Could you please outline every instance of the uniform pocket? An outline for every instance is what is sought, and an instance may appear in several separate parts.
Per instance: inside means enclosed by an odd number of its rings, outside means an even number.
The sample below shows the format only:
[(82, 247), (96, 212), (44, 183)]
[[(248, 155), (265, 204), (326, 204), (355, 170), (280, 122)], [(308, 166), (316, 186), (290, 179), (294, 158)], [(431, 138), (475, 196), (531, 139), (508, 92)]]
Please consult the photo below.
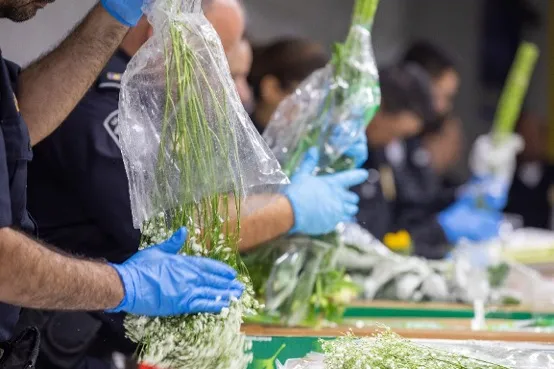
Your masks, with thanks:
[(11, 206), (13, 225), (24, 229), (30, 231), (34, 229), (34, 225), (28, 215), (26, 208), (27, 176), (27, 168), (28, 164), (32, 159), (32, 151), (30, 143), (30, 139), (27, 127), (20, 116), (9, 119), (0, 120), (0, 126), (3, 132), (5, 144), (7, 166), (8, 168)]

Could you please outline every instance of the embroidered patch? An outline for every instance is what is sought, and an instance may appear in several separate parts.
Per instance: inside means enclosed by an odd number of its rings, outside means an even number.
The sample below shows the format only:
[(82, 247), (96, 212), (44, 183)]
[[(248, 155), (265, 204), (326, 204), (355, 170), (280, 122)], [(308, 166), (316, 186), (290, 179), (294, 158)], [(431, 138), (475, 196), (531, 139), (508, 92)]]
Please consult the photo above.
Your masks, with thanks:
[(105, 119), (103, 123), (104, 127), (110, 136), (114, 141), (117, 145), (120, 148), (119, 137), (118, 114), (118, 110), (116, 110), (108, 115), (106, 119)]
[(107, 75), (107, 79), (111, 81), (121, 81), (122, 75), (121, 73), (108, 72)]

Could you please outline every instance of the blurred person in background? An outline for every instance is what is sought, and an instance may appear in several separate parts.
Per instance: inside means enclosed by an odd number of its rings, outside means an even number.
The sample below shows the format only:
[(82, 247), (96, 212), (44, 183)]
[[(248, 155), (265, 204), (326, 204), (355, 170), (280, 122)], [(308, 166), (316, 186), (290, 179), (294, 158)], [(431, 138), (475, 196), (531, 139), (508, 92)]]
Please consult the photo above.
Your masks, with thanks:
[(273, 114), (281, 102), (296, 89), (298, 85), (315, 71), (326, 66), (329, 58), (322, 46), (317, 43), (305, 39), (293, 38), (289, 38), (276, 41), (264, 46), (255, 48), (252, 66), (248, 79), (253, 91), (255, 107), (251, 116), (253, 122), (261, 134), (269, 122)]
[[(118, 142), (118, 103), (121, 77), (130, 59), (152, 35), (152, 27), (144, 16), (130, 31), (96, 82), (59, 130), (35, 148), (35, 160), (30, 168), (29, 205), (36, 213), (36, 220), (45, 238), (62, 249), (90, 257), (100, 257), (112, 261), (125, 260), (138, 251), (140, 232), (133, 228), (127, 178)], [(337, 224), (357, 213), (357, 196), (346, 189), (363, 182), (367, 177), (365, 170), (350, 171), (334, 179), (311, 176), (313, 169), (308, 167), (291, 178), (291, 185), (261, 213), (248, 214), (241, 218), (241, 251), (285, 234), (324, 234), (334, 229)], [(109, 368), (114, 350), (131, 355), (136, 347), (124, 338), (123, 315), (52, 312), (25, 310), (23, 319), (38, 322), (46, 338), (41, 347), (38, 369), (55, 368)], [(244, 11), (237, 0), (213, 0), (203, 2), (205, 15), (220, 36), (224, 50), (229, 59), (231, 72), (241, 101), (246, 105), (251, 97), (245, 80), (249, 67), (249, 46), (242, 38), (244, 30)], [(57, 212), (49, 213), (44, 209), (56, 205)]]
[[(445, 51), (427, 42), (420, 41), (413, 44), (406, 53), (403, 59), (403, 63), (413, 63), (423, 68), (429, 75), (432, 81), (431, 88), (436, 117), (433, 122), (427, 122), (424, 130), (420, 135), (407, 139), (408, 156), (416, 155), (429, 157), (429, 164), (421, 163), (421, 170), (425, 171), (425, 166), (429, 165), (434, 170), (436, 186), (443, 187), (442, 191), (447, 192), (456, 189), (461, 183), (459, 179), (455, 179), (449, 171), (458, 161), (462, 152), (463, 136), (461, 121), (453, 115), (454, 102), (457, 94), (460, 82), (460, 76), (452, 59)], [(511, 135), (505, 139), (501, 145), (497, 145), (493, 142), (490, 133), (478, 137), (472, 146), (469, 157), (469, 163), (473, 178), (464, 187), (465, 193), (484, 199), (485, 205), (495, 210), (504, 210), (515, 167), (516, 156), (523, 146), (522, 138), (517, 135)], [(421, 188), (420, 192), (426, 192), (425, 188)], [(426, 175), (431, 181), (431, 174)]]
[(404, 64), (380, 70), (380, 82), (382, 94), (381, 108), (366, 130), (369, 149), (369, 158), (363, 167), (369, 170), (369, 180), (356, 189), (361, 198), (360, 209), (357, 219), (360, 224), (379, 239), (383, 240), (388, 233), (404, 230), (409, 233), (414, 246), (414, 252), (418, 255), (433, 259), (439, 259), (446, 256), (451, 247), (464, 238), (474, 241), (481, 241), (497, 236), (501, 217), (498, 212), (477, 209), (464, 199), (457, 200), (455, 190), (444, 190), (440, 184), (435, 181), (436, 176), (431, 167), (425, 164), (430, 162), (424, 151), (415, 151), (415, 155), (409, 155), (409, 138), (417, 136), (426, 129), (426, 125), (437, 120), (432, 89), (432, 79), (422, 68), (415, 64)]
[(436, 114), (433, 122), (427, 122), (426, 129), (421, 135), (423, 147), (427, 150), (430, 156), (430, 163), (438, 175), (442, 176), (459, 161), (463, 148), (463, 133), (461, 121), (453, 115), (454, 101), (458, 92), (460, 81), (460, 76), (452, 59), (440, 48), (428, 42), (421, 41), (413, 44), (407, 51), (403, 59), (403, 63), (414, 63), (420, 66), (430, 75), (432, 82), (431, 88)]
[(519, 156), (517, 166), (508, 198), (506, 213), (522, 215), (523, 220), (523, 226), (537, 228), (552, 229), (552, 214), (554, 174), (554, 169), (548, 159), (548, 143), (549, 135), (547, 122), (540, 116), (528, 111), (523, 111), (516, 127), (517, 132), (521, 135), (525, 143), (525, 147)]
[(254, 106), (253, 94), (247, 79), (251, 69), (253, 56), (252, 53), (252, 48), (249, 42), (246, 38), (243, 38), (236, 47), (235, 47), (227, 54), (231, 75), (242, 103), (246, 111), (250, 114), (253, 112)]

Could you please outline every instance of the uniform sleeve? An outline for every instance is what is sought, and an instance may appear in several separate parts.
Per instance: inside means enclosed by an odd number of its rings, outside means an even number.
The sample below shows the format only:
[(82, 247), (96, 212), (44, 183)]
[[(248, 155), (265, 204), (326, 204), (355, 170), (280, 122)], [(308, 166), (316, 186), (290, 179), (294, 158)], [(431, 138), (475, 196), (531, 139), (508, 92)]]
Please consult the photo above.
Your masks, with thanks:
[(12, 219), (11, 204), (9, 182), (9, 175), (7, 165), (7, 160), (3, 132), (0, 128), (0, 228), (8, 227), (12, 225)]
[(140, 232), (133, 227), (127, 177), (118, 143), (117, 116), (118, 104), (116, 91), (103, 94), (92, 92), (86, 96), (64, 124), (69, 124), (72, 128), (64, 130), (63, 146), (72, 148), (69, 157), (63, 158), (62, 168), (77, 193), (84, 208), (93, 221), (107, 234), (115, 241), (114, 248), (119, 248), (128, 257), (137, 251), (140, 240)]

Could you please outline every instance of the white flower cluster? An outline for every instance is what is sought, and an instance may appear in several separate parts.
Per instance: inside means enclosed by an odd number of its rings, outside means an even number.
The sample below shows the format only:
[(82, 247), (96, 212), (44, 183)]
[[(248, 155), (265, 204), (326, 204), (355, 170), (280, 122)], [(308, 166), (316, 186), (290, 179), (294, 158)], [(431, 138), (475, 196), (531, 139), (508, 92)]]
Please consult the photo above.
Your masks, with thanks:
[[(233, 301), (228, 309), (224, 309), (219, 315), (211, 314), (198, 314), (164, 318), (153, 318), (138, 316), (129, 316), (126, 320), (125, 325), (128, 338), (137, 343), (141, 346), (138, 358), (140, 362), (162, 369), (245, 369), (252, 359), (251, 344), (240, 331), (244, 314), (255, 314), (260, 306), (254, 296), (254, 292), (251, 281), (245, 276), (238, 277), (245, 284), (246, 288), (240, 299)], [(144, 242), (150, 244), (162, 242), (170, 236), (163, 224), (163, 214), (156, 218), (143, 228)], [(196, 237), (200, 234), (198, 229), (191, 234), (189, 241), (194, 254), (201, 256), (208, 256), (208, 251), (201, 245), (196, 243)], [(221, 256), (225, 254), (232, 255), (232, 249), (225, 246), (225, 237), (221, 235), (215, 249), (210, 251), (212, 255), (216, 252)]]
[(366, 337), (358, 338), (351, 334), (333, 340), (321, 341), (322, 346), (325, 356), (324, 363), (325, 369), (363, 369), (374, 368), (419, 369), (423, 368), (434, 369), (510, 369), (504, 366), (455, 353), (420, 345), (397, 335), (387, 328), (386, 328), (374, 337)]

